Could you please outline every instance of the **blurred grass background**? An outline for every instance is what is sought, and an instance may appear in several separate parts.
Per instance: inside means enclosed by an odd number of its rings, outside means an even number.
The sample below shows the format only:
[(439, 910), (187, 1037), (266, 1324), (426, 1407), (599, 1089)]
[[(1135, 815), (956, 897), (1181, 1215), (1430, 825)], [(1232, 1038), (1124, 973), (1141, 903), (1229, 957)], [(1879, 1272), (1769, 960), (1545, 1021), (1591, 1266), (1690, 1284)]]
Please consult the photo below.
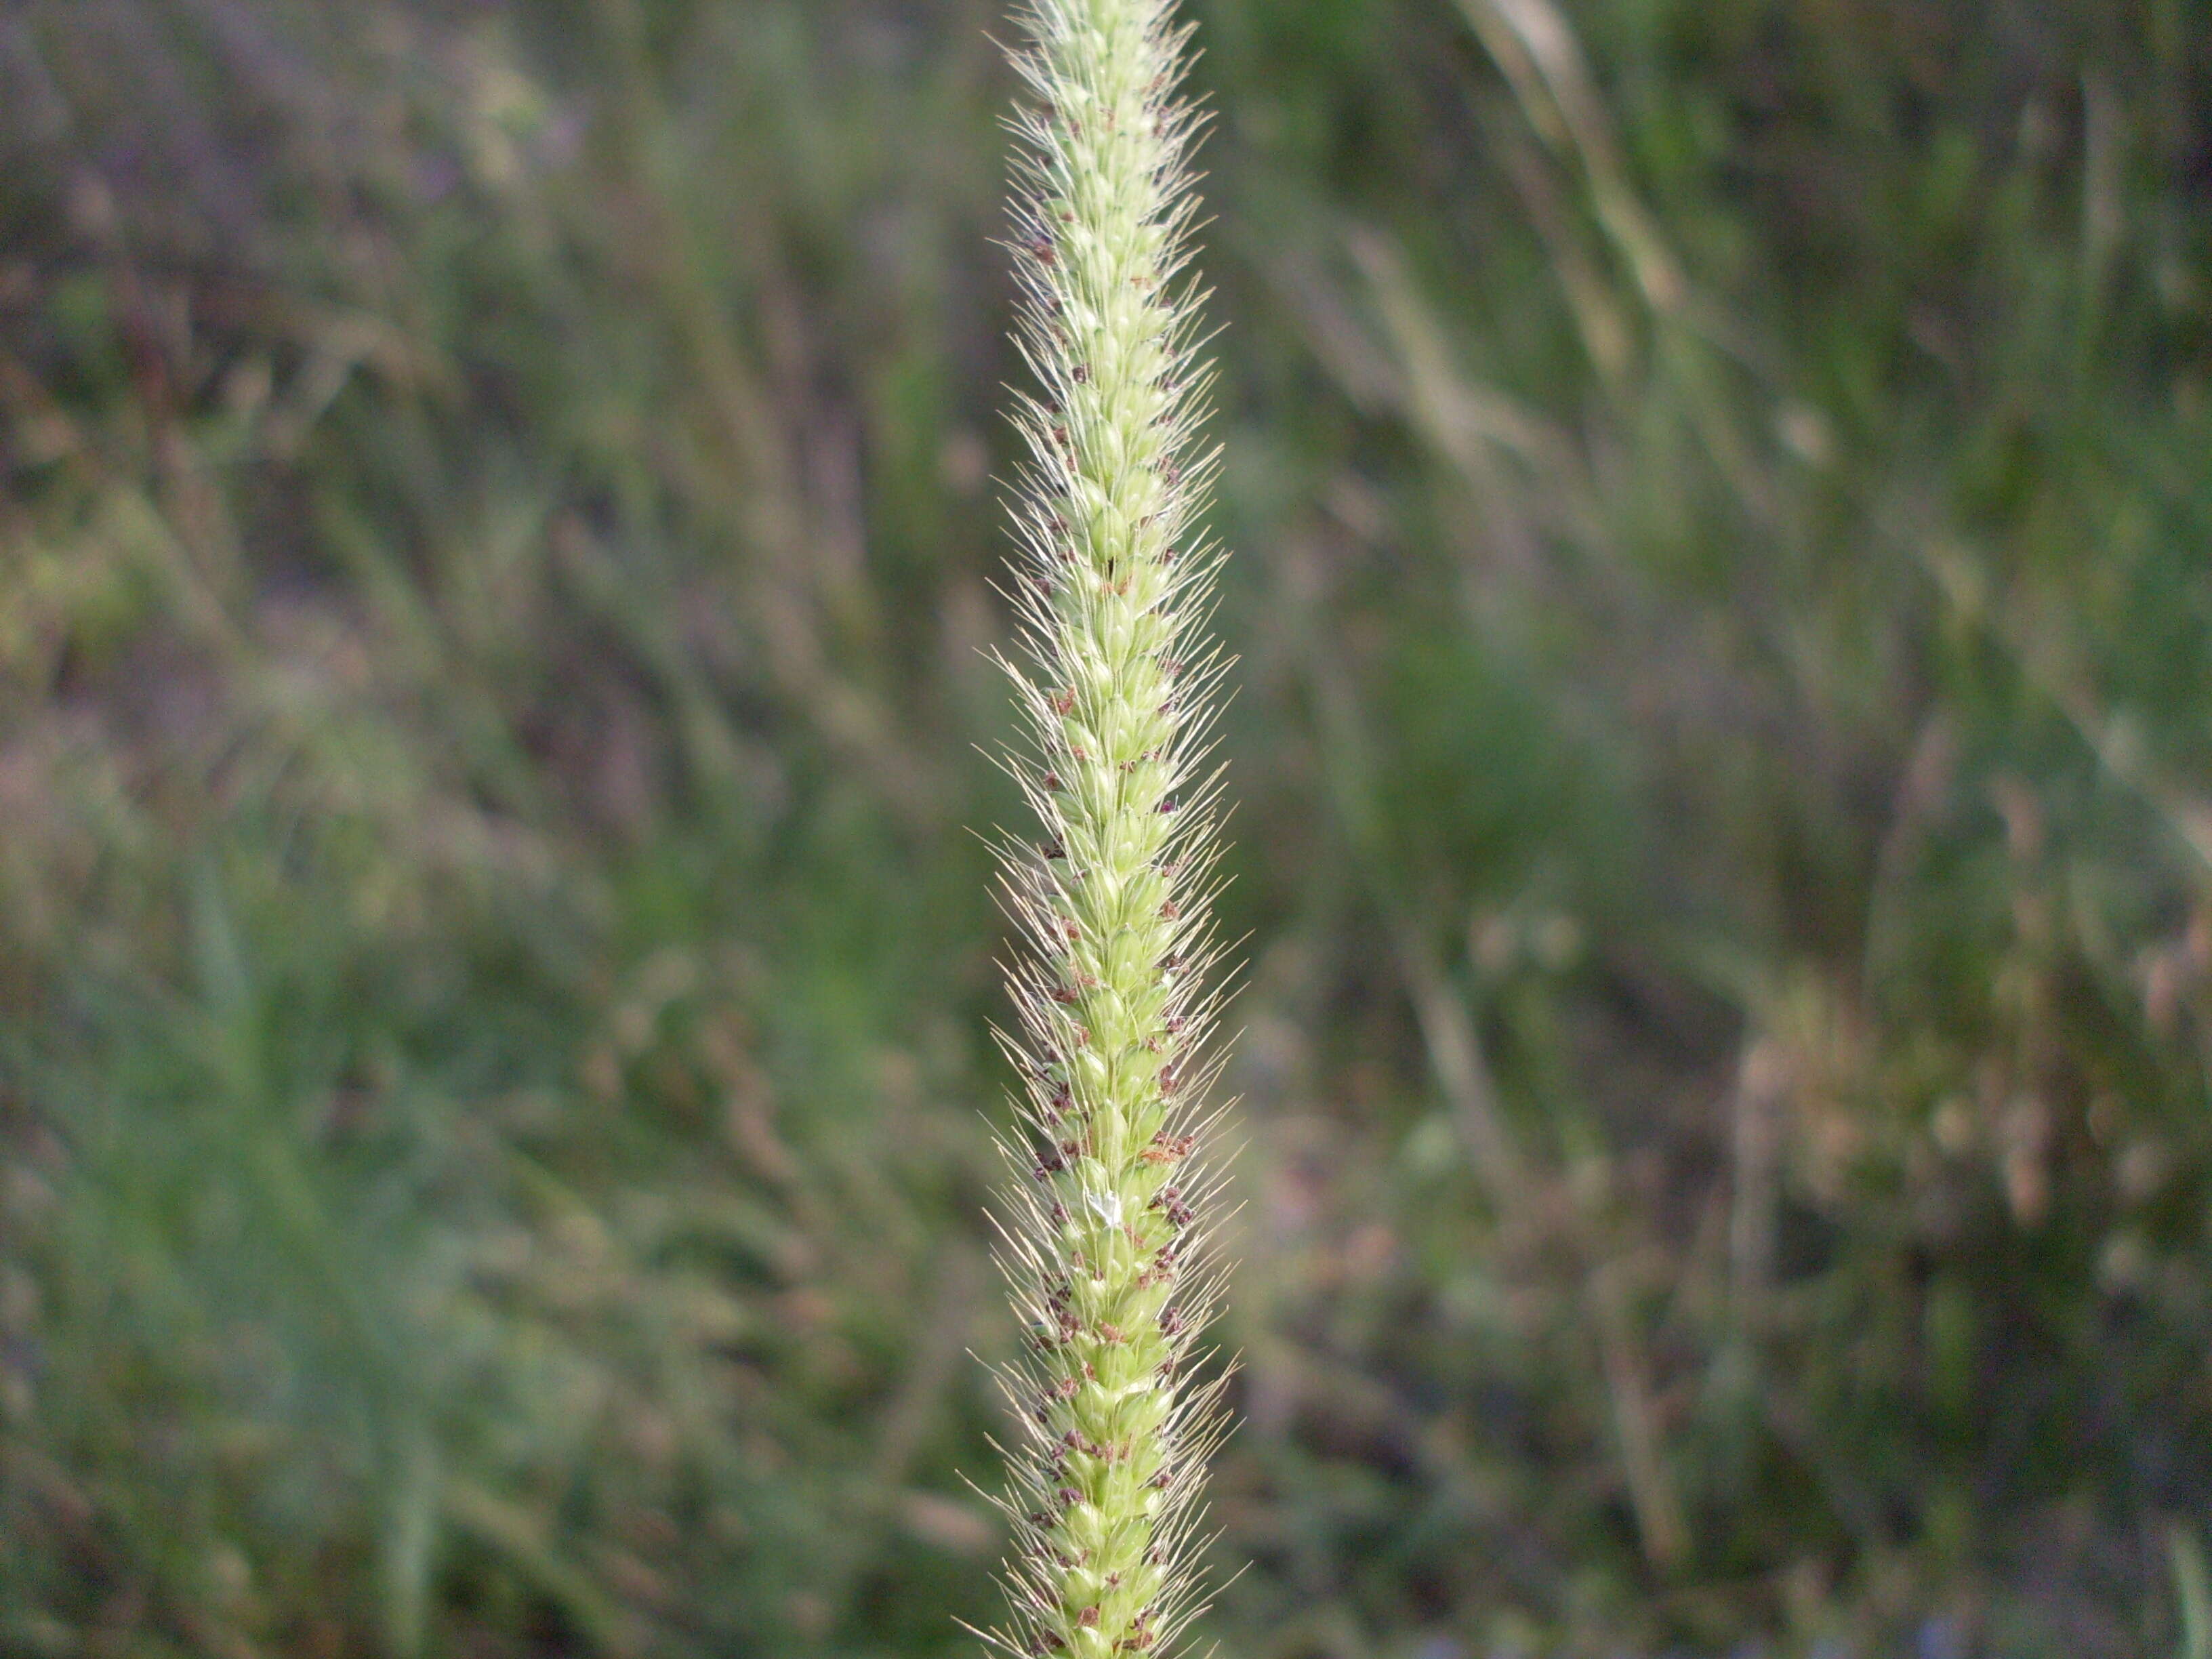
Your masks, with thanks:
[[(985, 757), (1011, 724), (995, 676), (1006, 313), (997, 7), (977, 0), (16, 0), (0, 40), (0, 1653), (48, 1656), (949, 1656), (992, 1602), (994, 1395), (979, 1364), (1011, 1340), (981, 1218), (1000, 1098), (985, 830), (1018, 810)], [(2191, 0), (1200, 0), (1225, 474), (1236, 933), (1249, 932), (1232, 1312), (1242, 1429), (1218, 1469), (1224, 1651), (1262, 1659), (2211, 1653), (2212, 1351), (2212, 27)]]

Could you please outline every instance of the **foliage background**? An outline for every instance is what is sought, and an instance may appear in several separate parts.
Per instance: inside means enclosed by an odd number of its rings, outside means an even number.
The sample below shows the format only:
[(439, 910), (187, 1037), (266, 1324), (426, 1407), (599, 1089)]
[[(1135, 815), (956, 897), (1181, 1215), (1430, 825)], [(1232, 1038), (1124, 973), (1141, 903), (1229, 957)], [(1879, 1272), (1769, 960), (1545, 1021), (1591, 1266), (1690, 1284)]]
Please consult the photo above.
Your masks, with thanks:
[[(996, 9), (966, 0), (17, 0), (0, 32), (0, 1650), (25, 1656), (937, 1655), (991, 1604), (994, 1399), (979, 1364), (1010, 1341), (981, 1217), (1002, 1082), (984, 1031), (999, 1005), (982, 830), (1013, 813), (988, 761), (1009, 710), (978, 649), (1000, 638), (1006, 275)], [(2190, 0), (1192, 0), (1218, 125), (1207, 152), (1231, 576), (1233, 932), (1249, 932), (1232, 1314), (1243, 1429), (1218, 1469), (1224, 1650), (1267, 1658), (2212, 1653), (2200, 1530), (2212, 1492), (2212, 30)]]

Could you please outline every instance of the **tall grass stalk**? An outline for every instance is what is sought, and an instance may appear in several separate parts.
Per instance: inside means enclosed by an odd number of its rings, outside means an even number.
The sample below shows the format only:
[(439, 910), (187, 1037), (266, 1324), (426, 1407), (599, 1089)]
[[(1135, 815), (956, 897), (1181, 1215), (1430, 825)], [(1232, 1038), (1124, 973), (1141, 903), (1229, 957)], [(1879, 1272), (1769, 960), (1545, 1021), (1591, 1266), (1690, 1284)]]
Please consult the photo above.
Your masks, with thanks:
[(1029, 733), (1009, 763), (1042, 825), (1042, 840), (1004, 848), (1004, 890), (1026, 945), (1009, 975), (1019, 1022), (1005, 1042), (1025, 1082), (1003, 1255), (1029, 1345), (1006, 1377), (1023, 1426), (1011, 1455), (1015, 1553), (1006, 1577), (1012, 1621), (986, 1638), (1011, 1654), (1067, 1652), (1084, 1659), (1164, 1649), (1195, 1610), (1193, 1535), (1204, 1458), (1223, 1427), (1218, 1380), (1194, 1381), (1185, 1370), (1219, 1283), (1205, 1244), (1214, 1179), (1197, 1170), (1195, 1148), (1215, 1116), (1200, 1103), (1218, 1060), (1201, 1057), (1217, 1004), (1211, 910), (1216, 772), (1206, 769), (1212, 696), (1226, 662), (1203, 636), (1217, 550), (1196, 530), (1216, 457), (1193, 452), (1207, 373), (1196, 360), (1199, 296), (1182, 276), (1196, 204), (1185, 162), (1198, 118), (1174, 94), (1188, 38), (1167, 0), (1037, 0), (1020, 15), (1030, 38), (1013, 59), (1036, 102), (1012, 120), (1021, 143), (1012, 241), (1024, 298), (1017, 336), (1040, 391), (1018, 396), (1015, 418), (1028, 447), (1016, 496), (1019, 606), (1028, 664), (1010, 664)]

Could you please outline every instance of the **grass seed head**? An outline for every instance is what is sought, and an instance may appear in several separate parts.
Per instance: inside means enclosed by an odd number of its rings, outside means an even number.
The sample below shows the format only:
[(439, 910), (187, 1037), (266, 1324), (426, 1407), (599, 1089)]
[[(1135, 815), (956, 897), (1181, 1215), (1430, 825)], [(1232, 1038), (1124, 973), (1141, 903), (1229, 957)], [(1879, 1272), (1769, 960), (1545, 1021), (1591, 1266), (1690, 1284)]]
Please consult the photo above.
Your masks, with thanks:
[[(1195, 535), (1214, 463), (1193, 447), (1206, 377), (1187, 264), (1197, 205), (1186, 162), (1199, 119), (1176, 95), (1188, 30), (1173, 22), (1171, 0), (1034, 0), (1018, 15), (1027, 40), (1012, 56), (1031, 102), (1012, 123), (1021, 141), (1011, 244), (1022, 296), (1016, 339), (1039, 386), (1014, 414), (1030, 452), (1015, 508), (1024, 580), (1014, 587), (1030, 661), (1012, 668), (1029, 728), (1016, 765), (1043, 833), (1006, 859), (1006, 887), (1026, 946), (1010, 975), (1030, 1136), (1006, 1153), (1030, 1178), (1006, 1194), (1005, 1267), (1035, 1337), (1006, 1381), (1034, 1427), (1016, 1450), (1006, 1508), (1018, 1542), (1006, 1576), (1012, 1626), (987, 1635), (1006, 1654), (1071, 1651), (1087, 1659), (1164, 1650), (1196, 1608), (1190, 1535), (1204, 1455), (1221, 1433), (1217, 1384), (1190, 1382), (1185, 1360), (1212, 1310), (1188, 1271), (1205, 1252), (1191, 1193), (1203, 1193), (1203, 1048), (1216, 1001), (1203, 986), (1212, 773), (1203, 769), (1217, 660), (1201, 637), (1214, 551)], [(1207, 668), (1176, 688), (1188, 661)]]

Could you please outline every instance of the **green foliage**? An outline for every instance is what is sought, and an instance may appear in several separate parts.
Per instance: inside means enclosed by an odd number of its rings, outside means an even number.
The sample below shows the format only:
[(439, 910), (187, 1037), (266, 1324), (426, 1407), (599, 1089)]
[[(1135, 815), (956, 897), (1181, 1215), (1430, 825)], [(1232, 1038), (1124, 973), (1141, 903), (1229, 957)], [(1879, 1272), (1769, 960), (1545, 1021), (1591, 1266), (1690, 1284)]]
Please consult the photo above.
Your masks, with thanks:
[[(984, 1261), (997, 938), (978, 826), (1022, 810), (977, 749), (1007, 729), (993, 473), (1010, 471), (1002, 222), (1007, 79), (983, 0), (28, 1), (0, 21), (0, 1651), (41, 1655), (949, 1654), (1005, 1540), (956, 1472), (988, 1469), (1003, 1409), (963, 1355), (1015, 1352)], [(2212, 1492), (2209, 746), (2212, 41), (2181, 0), (2021, 10), (1905, 0), (1783, 8), (1647, 0), (1206, 0), (1209, 279), (1220, 287), (1222, 636), (1243, 659), (1223, 735), (1239, 795), (1223, 925), (1249, 938), (1230, 1328), (1242, 1430), (1216, 1466), (1222, 1557), (1253, 1562), (1206, 1625), (1250, 1656), (2191, 1652), (2204, 1646), (2200, 1532)]]

